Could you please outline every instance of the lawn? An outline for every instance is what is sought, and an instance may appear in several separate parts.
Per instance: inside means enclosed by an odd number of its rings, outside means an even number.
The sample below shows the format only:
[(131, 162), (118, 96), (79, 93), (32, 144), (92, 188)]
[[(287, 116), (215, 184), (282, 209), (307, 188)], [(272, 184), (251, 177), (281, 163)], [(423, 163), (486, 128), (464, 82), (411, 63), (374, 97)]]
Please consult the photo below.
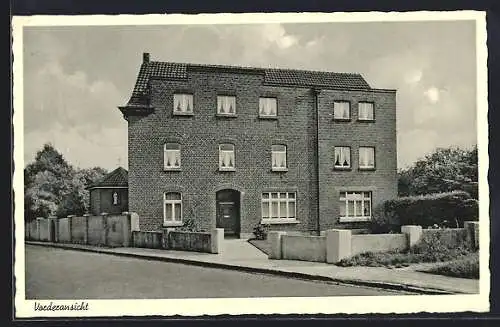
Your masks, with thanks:
[(266, 240), (249, 239), (248, 242), (264, 253), (268, 255), (269, 255), (270, 251), (270, 246), (268, 241)]
[(442, 265), (437, 266), (425, 271), (429, 273), (449, 276), (454, 277), (474, 279), (479, 279), (479, 257), (477, 252), (465, 257), (460, 259), (454, 260)]

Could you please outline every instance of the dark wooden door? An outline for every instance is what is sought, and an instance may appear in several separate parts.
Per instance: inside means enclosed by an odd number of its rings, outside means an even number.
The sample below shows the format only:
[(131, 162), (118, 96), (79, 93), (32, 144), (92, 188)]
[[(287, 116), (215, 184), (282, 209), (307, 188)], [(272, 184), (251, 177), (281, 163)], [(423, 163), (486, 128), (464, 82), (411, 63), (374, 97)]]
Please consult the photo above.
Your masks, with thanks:
[(225, 190), (217, 193), (217, 204), (216, 202), (217, 209), (216, 224), (218, 228), (223, 228), (226, 236), (239, 236), (239, 192), (230, 190)]

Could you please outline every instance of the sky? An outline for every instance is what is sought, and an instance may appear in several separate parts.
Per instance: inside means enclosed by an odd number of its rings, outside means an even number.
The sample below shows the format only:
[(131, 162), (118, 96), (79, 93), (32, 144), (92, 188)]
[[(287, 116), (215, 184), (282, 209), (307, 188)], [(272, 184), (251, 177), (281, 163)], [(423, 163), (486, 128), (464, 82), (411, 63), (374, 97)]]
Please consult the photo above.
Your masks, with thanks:
[(105, 26), (75, 26), (25, 27), (23, 35), (24, 105), (24, 164), (31, 162), (44, 143), (52, 143), (73, 166), (84, 168), (99, 166), (111, 170), (119, 166), (127, 168), (127, 124), (117, 107), (126, 103), (131, 95), (142, 59), (142, 52), (149, 52), (152, 60), (196, 63), (234, 65), (361, 73), (372, 87), (397, 89), (397, 121), (398, 167), (404, 168), (439, 147), (453, 146), (467, 148), (477, 143), (476, 114), (476, 78), (475, 21), (422, 21), (414, 22), (311, 23), (205, 25)]

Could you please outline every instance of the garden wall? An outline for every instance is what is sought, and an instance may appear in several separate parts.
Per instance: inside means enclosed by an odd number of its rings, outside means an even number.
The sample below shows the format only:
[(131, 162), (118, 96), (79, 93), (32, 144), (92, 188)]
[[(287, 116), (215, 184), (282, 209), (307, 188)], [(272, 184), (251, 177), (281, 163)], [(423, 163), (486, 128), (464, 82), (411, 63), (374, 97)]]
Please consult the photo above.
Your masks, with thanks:
[(138, 231), (134, 231), (132, 232), (133, 238), (133, 247), (146, 248), (158, 248), (156, 249), (162, 248), (162, 232), (152, 232)]
[(406, 234), (368, 234), (366, 235), (351, 235), (351, 255), (353, 255), (365, 252), (380, 252), (394, 250), (405, 250), (408, 246), (408, 238)]
[(288, 235), (282, 235), (282, 258), (288, 260), (296, 260), (320, 262), (326, 262), (326, 237), (322, 236), (310, 236)]
[(175, 250), (192, 251), (211, 253), (220, 253), (225, 231), (219, 228), (212, 229), (209, 233), (178, 231), (168, 228), (160, 232), (132, 231), (132, 215), (127, 213), (120, 215), (109, 215), (105, 214), (96, 216), (85, 215), (81, 216), (69, 216), (65, 218), (40, 218), (25, 224), (25, 236), (27, 240), (82, 244), (87, 244), (96, 246), (127, 247), (159, 248)]
[(464, 222), (464, 228), (446, 229), (427, 229), (423, 230), (421, 226), (410, 225), (402, 226), (400, 234), (365, 234), (353, 235), (350, 230), (333, 229), (325, 231), (324, 236), (311, 236), (287, 235), (287, 232), (279, 231), (269, 231), (268, 238), (270, 248), (269, 259), (280, 259), (314, 261), (336, 263), (342, 260), (363, 252), (384, 252), (394, 250), (404, 250), (415, 245), (424, 237), (434, 236), (444, 243), (451, 247), (457, 247), (465, 244), (475, 249), (479, 247), (479, 222)]
[(62, 243), (66, 243), (71, 242), (71, 223), (70, 218), (60, 218), (58, 221), (58, 226), (57, 241)]
[(211, 233), (197, 232), (192, 232), (172, 231), (167, 233), (168, 237), (168, 249), (191, 251), (212, 253), (212, 242)]
[(106, 215), (94, 216), (83, 215), (85, 216), (69, 216), (66, 218), (37, 218), (37, 220), (26, 224), (25, 228), (29, 229), (29, 239), (33, 240), (66, 243), (84, 244), (110, 246), (114, 247), (119, 246), (130, 246), (131, 242), (130, 217), (127, 215), (116, 215), (110, 216)]

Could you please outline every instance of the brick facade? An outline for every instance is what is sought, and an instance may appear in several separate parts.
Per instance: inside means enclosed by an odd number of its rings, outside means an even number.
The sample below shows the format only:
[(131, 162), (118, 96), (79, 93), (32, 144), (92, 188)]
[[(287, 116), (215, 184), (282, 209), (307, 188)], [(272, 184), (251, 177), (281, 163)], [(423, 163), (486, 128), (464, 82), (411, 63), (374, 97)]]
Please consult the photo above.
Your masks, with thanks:
[[(272, 229), (281, 229), (301, 231), (316, 231), (319, 211), (320, 230), (338, 226), (338, 199), (340, 190), (368, 190), (373, 192), (373, 204), (396, 196), (397, 189), (396, 170), (396, 131), (395, 92), (390, 90), (331, 90), (322, 88), (318, 94), (311, 87), (266, 85), (263, 75), (257, 72), (225, 69), (197, 69), (188, 70), (187, 78), (181, 80), (149, 77), (146, 112), (139, 106), (120, 107), (128, 122), (128, 164), (129, 211), (139, 213), (141, 230), (152, 231), (163, 227), (163, 193), (181, 192), (183, 220), (195, 219), (201, 228), (216, 227), (216, 192), (223, 189), (233, 189), (240, 192), (240, 232), (248, 235), (261, 221), (261, 193), (267, 191), (296, 192), (296, 223), (272, 225)], [(177, 171), (163, 171), (163, 146), (167, 141), (181, 144), (181, 169)], [(372, 171), (357, 171), (357, 148), (361, 145), (376, 146), (376, 169)], [(219, 172), (218, 144), (227, 142), (235, 145), (235, 172)], [(351, 145), (352, 170), (336, 172), (333, 167), (333, 149), (335, 145)], [(173, 94), (186, 92), (193, 94), (194, 108), (193, 115), (177, 116), (173, 114)], [(271, 168), (271, 147), (274, 143), (287, 145), (287, 172), (273, 172)], [(216, 115), (217, 95), (227, 94), (236, 96), (236, 117), (221, 117)], [(260, 96), (277, 97), (278, 110), (277, 119), (260, 118), (258, 112)], [(335, 99), (351, 100), (351, 122), (340, 122), (333, 121), (333, 103)], [(357, 122), (357, 101), (373, 101), (375, 105), (375, 122)], [(319, 114), (319, 125), (317, 120), (316, 100)], [(354, 228), (361, 223), (346, 225)]]

